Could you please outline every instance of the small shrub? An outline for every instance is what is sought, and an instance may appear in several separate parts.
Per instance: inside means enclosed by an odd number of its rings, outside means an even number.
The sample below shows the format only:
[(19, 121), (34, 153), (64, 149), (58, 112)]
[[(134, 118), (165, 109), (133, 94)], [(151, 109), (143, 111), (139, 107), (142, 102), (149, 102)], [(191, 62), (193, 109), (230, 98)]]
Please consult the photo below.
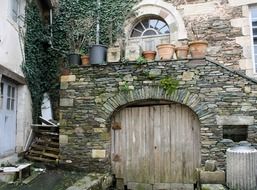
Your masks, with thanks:
[(171, 77), (167, 77), (165, 78), (160, 81), (160, 86), (164, 88), (169, 95), (171, 94), (177, 89), (179, 82)]

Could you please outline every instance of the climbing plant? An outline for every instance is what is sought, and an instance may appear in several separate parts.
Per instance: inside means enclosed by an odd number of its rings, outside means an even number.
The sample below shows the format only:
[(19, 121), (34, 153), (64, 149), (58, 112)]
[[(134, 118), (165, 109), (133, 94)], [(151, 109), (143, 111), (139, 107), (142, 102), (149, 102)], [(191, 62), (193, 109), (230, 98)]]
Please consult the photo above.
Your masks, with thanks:
[[(97, 0), (76, 0), (72, 1), (68, 0), (59, 0), (59, 4), (53, 13), (53, 25), (51, 26), (43, 23), (37, 6), (35, 1), (27, 1), (26, 12), (26, 22), (27, 30), (25, 38), (25, 62), (22, 66), (31, 94), (33, 103), (33, 118), (35, 123), (40, 113), (40, 107), (44, 93), (47, 92), (50, 94), (51, 101), (55, 103), (54, 110), (58, 109), (58, 95), (59, 85), (60, 67), (65, 61), (66, 56), (69, 52), (69, 43), (67, 39), (68, 23), (71, 19), (81, 19), (89, 17), (89, 16), (96, 20), (98, 10), (100, 14), (100, 43), (108, 45), (119, 37), (122, 37), (123, 24), (127, 15), (129, 14), (132, 8), (139, 0), (101, 0), (100, 10), (97, 9)], [(96, 39), (95, 26), (89, 32), (92, 39)]]

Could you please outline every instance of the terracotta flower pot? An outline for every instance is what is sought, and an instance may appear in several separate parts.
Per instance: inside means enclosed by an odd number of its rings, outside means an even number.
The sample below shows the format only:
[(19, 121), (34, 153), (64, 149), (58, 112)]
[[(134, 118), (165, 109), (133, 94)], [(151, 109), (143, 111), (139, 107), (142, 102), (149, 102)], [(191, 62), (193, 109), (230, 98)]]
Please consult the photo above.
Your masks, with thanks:
[(168, 60), (172, 59), (175, 51), (175, 45), (171, 44), (159, 44), (161, 45), (157, 45), (157, 48), (159, 56), (161, 60)]
[(187, 46), (179, 46), (181, 47), (176, 47), (176, 53), (177, 59), (187, 59), (188, 55), (189, 47)]
[(208, 42), (203, 40), (197, 40), (199, 41), (194, 41), (189, 43), (189, 50), (191, 54), (192, 58), (201, 58), (205, 57), (208, 45)]
[(144, 58), (148, 61), (154, 61), (155, 60), (156, 52), (157, 51), (143, 51), (142, 55), (143, 55)]
[(82, 65), (89, 65), (89, 55), (82, 55), (81, 57)]

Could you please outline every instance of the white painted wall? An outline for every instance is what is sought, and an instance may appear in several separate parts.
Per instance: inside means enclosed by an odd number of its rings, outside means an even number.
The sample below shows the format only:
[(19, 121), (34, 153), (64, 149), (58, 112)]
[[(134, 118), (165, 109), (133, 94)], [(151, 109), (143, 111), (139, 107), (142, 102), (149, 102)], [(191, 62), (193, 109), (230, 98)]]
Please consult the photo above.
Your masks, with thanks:
[[(23, 22), (19, 19), (18, 24), (13, 21), (10, 14), (10, 4), (12, 0), (1, 0), (0, 3), (0, 64), (18, 74), (19, 75), (24, 76), (21, 69), (21, 65), (23, 61), (24, 50), (23, 45), (23, 41), (19, 31), (24, 30), (23, 26)], [(31, 100), (30, 93), (26, 85), (18, 85), (17, 120), (17, 129), (16, 148), (16, 152), (22, 151), (29, 133), (30, 127), (31, 122), (32, 124), (32, 110), (31, 106), (32, 104)], [(19, 11), (20, 9), (19, 15), (24, 18), (25, 16), (25, 6), (26, 0), (20, 0), (20, 6)]]

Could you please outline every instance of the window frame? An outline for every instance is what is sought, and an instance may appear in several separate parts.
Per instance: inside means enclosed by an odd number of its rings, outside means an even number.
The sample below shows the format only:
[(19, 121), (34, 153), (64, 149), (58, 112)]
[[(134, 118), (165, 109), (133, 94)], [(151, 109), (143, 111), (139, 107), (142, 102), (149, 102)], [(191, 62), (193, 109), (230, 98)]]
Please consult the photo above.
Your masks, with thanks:
[[(16, 24), (19, 24), (20, 6), (21, 8), (21, 0), (10, 0), (9, 9), (9, 13), (11, 21)], [(14, 10), (14, 6), (17, 5), (16, 10)]]
[(1, 84), (0, 89), (1, 87), (0, 94), (0, 109), (1, 111), (4, 107), (4, 92), (5, 86), (3, 82), (0, 82), (0, 86)]
[(257, 74), (257, 59), (255, 58), (255, 54), (257, 58), (257, 50), (255, 52), (255, 47), (256, 45), (256, 50), (257, 48), (257, 44), (255, 45), (254, 42), (254, 38), (255, 36), (257, 40), (257, 35), (254, 36), (253, 31), (254, 28), (256, 28), (257, 30), (257, 26), (254, 27), (253, 25), (252, 22), (255, 21), (257, 22), (257, 17), (253, 18), (252, 16), (252, 12), (254, 8), (255, 9), (257, 10), (257, 4), (250, 6), (249, 9), (249, 16), (250, 30), (251, 46), (252, 63), (253, 65), (253, 73), (256, 74)]
[[(163, 18), (155, 16), (148, 16), (146, 17), (140, 18), (133, 26), (130, 31), (129, 35), (129, 39), (145, 38), (149, 37), (150, 38), (155, 37), (170, 36), (171, 32), (170, 34), (171, 31), (169, 26)], [(169, 33), (158, 34), (158, 33), (154, 35), (145, 35), (145, 36), (143, 35), (146, 31), (151, 30), (157, 31), (156, 30), (156, 29), (148, 27), (149, 28), (145, 28), (145, 26), (143, 31), (142, 31), (140, 36), (137, 36), (133, 37), (132, 35), (134, 30), (137, 25), (141, 23), (141, 25), (143, 25), (143, 21), (145, 21), (146, 19), (149, 23), (149, 20), (157, 20), (163, 22), (165, 25), (161, 28), (163, 28), (167, 26), (169, 30)], [(158, 21), (156, 24), (157, 25)]]

